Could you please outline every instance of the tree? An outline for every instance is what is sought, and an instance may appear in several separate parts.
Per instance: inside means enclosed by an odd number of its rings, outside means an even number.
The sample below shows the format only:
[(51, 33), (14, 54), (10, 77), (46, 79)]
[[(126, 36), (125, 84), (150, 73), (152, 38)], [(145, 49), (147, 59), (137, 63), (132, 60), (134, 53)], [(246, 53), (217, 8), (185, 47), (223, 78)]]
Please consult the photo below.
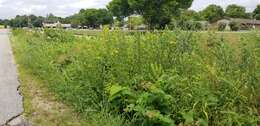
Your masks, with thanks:
[(35, 18), (37, 19), (32, 20), (32, 22), (31, 22), (34, 27), (42, 27), (43, 25), (44, 17), (38, 16), (40, 17)]
[(97, 10), (97, 12), (98, 22), (96, 23), (103, 25), (112, 24), (113, 22), (113, 17), (111, 13), (106, 9), (101, 9)]
[(255, 17), (256, 20), (260, 20), (260, 14), (256, 14)]
[(193, 10), (182, 10), (179, 17), (178, 16), (178, 20), (187, 21), (191, 20), (195, 21), (199, 21), (203, 20), (203, 18), (200, 13)]
[(113, 20), (112, 14), (106, 9), (81, 9), (78, 14), (76, 14), (68, 18), (67, 20), (69, 20), (73, 27), (76, 27), (78, 25), (86, 26), (96, 28), (102, 25), (112, 24)]
[(245, 16), (246, 19), (252, 19), (253, 17), (253, 13), (251, 12), (247, 12)]
[(111, 13), (112, 11), (113, 16), (117, 17), (117, 20), (122, 21), (123, 21), (124, 18), (131, 15), (133, 12), (133, 11), (130, 7), (129, 2), (128, 4), (128, 0), (113, 0), (108, 4), (107, 8), (108, 8)]
[(46, 20), (45, 18), (41, 16), (29, 15), (30, 16), (26, 15), (21, 15), (23, 16), (17, 15), (16, 17), (7, 22), (7, 20), (5, 24), (10, 26), (13, 27), (42, 27), (43, 21)]
[(15, 18), (10, 20), (9, 25), (12, 27), (28, 27), (28, 17), (25, 15), (21, 16), (19, 15), (18, 14)]
[(0, 25), (4, 25), (5, 29), (10, 21), (7, 19), (3, 19), (5, 20), (0, 19)]
[(144, 23), (144, 22), (142, 17), (140, 16), (130, 16), (128, 19), (128, 25), (130, 29), (138, 29), (136, 28)]
[(47, 15), (45, 20), (48, 22), (55, 23), (53, 22), (57, 22), (61, 20), (61, 18), (54, 15), (54, 14), (51, 13)]
[(254, 17), (259, 14), (260, 14), (260, 3), (259, 6), (258, 4), (256, 8), (253, 12), (253, 15)]
[(223, 18), (224, 16), (224, 11), (222, 7), (217, 5), (209, 5), (207, 8), (202, 11), (202, 13), (205, 19), (212, 23), (217, 21), (218, 20)]
[(218, 23), (218, 31), (224, 31), (227, 25), (227, 24), (223, 22), (219, 22), (221, 23)]
[(233, 4), (231, 5), (229, 5), (226, 9), (226, 13), (225, 11), (226, 16), (234, 18), (245, 18), (246, 16), (246, 11), (245, 7)]
[(34, 15), (28, 15), (30, 16), (26, 16), (28, 20), (28, 26), (26, 27), (42, 27), (42, 24), (44, 20), (44, 17), (38, 16), (40, 17), (38, 17)]
[(68, 17), (69, 23), (73, 26), (71, 27), (76, 28), (83, 23), (81, 23), (82, 19), (81, 21), (81, 16), (79, 14), (75, 14), (73, 15)]
[(229, 25), (232, 31), (238, 31), (240, 28), (240, 23), (235, 21), (233, 21), (229, 23)]
[[(113, 16), (122, 17), (126, 17), (133, 14), (137, 14), (142, 16), (147, 24), (148, 24), (150, 28), (163, 28), (168, 24), (170, 23), (173, 16), (175, 16), (179, 15), (180, 11), (180, 9), (186, 9), (190, 7), (193, 1), (194, 0), (111, 0), (113, 1), (109, 3), (108, 9), (115, 15)], [(115, 14), (115, 11), (121, 11), (119, 10), (124, 10), (121, 12), (116, 12)], [(129, 11), (125, 11), (126, 8)]]

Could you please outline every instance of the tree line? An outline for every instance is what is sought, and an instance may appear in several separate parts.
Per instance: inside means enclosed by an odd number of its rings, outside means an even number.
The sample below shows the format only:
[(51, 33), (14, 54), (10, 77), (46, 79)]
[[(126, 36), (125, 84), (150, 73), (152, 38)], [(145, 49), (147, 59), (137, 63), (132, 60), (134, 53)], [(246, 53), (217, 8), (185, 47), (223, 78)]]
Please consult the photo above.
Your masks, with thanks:
[(164, 29), (165, 27), (174, 24), (171, 22), (177, 22), (177, 25), (182, 25), (188, 21), (207, 21), (211, 23), (215, 22), (225, 17), (234, 18), (241, 18), (256, 19), (260, 20), (260, 5), (257, 5), (257, 8), (252, 12), (247, 12), (245, 7), (233, 4), (228, 6), (225, 10), (220, 6), (216, 5), (210, 5), (203, 10), (198, 12), (188, 9), (191, 7), (193, 0), (154, 0), (112, 0), (107, 6), (107, 8), (101, 9), (82, 9), (77, 13), (73, 15), (64, 18), (60, 17), (50, 14), (45, 17), (32, 15), (18, 15), (14, 18), (9, 20), (0, 20), (0, 24), (4, 25), (8, 25), (12, 27), (42, 27), (43, 22), (55, 22), (59, 21), (62, 23), (68, 23), (72, 24), (72, 27), (85, 26), (95, 28), (97, 28), (101, 25), (107, 25), (118, 24), (118, 26), (122, 26), (124, 23), (126, 18), (132, 15), (139, 15), (141, 18), (132, 18), (130, 21), (137, 24), (145, 24), (151, 29)]

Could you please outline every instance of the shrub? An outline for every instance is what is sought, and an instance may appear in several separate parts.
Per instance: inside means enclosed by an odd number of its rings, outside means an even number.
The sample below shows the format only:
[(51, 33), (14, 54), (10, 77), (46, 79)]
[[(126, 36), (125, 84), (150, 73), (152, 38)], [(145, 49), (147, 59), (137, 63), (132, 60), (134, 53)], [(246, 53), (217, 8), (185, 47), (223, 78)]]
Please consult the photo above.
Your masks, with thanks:
[(226, 23), (221, 22), (219, 23), (218, 24), (218, 31), (224, 31), (227, 25)]
[(238, 31), (240, 28), (240, 23), (235, 21), (232, 21), (232, 23), (231, 21), (229, 25), (231, 30), (234, 31)]
[(198, 22), (196, 22), (194, 23), (195, 27), (195, 30), (202, 30), (203, 28), (203, 27), (202, 23)]
[(173, 21), (169, 26), (170, 29), (179, 28), (183, 30), (190, 30), (194, 31), (203, 30), (203, 26), (202, 23), (195, 21)]
[(256, 20), (260, 20), (260, 14), (256, 14), (255, 17)]
[(44, 33), (45, 37), (47, 40), (48, 41), (52, 41), (56, 42), (54, 41), (61, 42), (72, 42), (74, 39), (75, 38), (73, 34), (67, 31), (59, 29), (44, 29)]

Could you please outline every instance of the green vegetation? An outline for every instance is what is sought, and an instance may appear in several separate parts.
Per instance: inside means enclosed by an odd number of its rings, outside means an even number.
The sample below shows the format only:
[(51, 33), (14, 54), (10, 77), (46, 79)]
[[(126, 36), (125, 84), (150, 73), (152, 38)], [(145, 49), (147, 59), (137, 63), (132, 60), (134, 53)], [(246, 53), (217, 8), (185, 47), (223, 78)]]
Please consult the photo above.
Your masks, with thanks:
[(49, 14), (45, 17), (32, 15), (18, 15), (14, 18), (8, 21), (8, 19), (5, 24), (6, 25), (8, 25), (15, 28), (20, 27), (20, 28), (25, 27), (42, 27), (44, 21), (49, 22), (55, 22), (59, 21), (63, 23), (65, 23), (65, 19), (64, 19), (60, 17), (54, 16), (53, 14)]
[(229, 5), (226, 10), (226, 12), (225, 10), (226, 16), (233, 18), (245, 18), (246, 16), (246, 11), (245, 7), (236, 5), (234, 4), (230, 5)]
[(256, 14), (255, 17), (255, 19), (260, 20), (260, 14)]
[[(234, 4), (227, 6), (226, 11), (220, 6), (214, 4), (210, 5), (203, 10), (198, 12), (187, 9), (191, 7), (193, 0), (164, 0), (160, 1), (148, 0), (112, 0), (107, 6), (106, 8), (98, 9), (82, 9), (77, 13), (70, 16), (64, 18), (49, 14), (45, 17), (32, 15), (18, 15), (14, 18), (10, 20), (0, 20), (0, 25), (10, 26), (15, 28), (20, 27), (42, 27), (44, 23), (54, 23), (58, 22), (65, 24), (71, 24), (72, 28), (103, 29), (99, 26), (103, 26), (108, 25), (114, 28), (128, 26), (129, 29), (138, 29), (137, 26), (141, 29), (147, 29), (151, 30), (158, 29), (179, 28), (183, 30), (197, 30), (218, 29), (215, 23), (222, 19), (233, 20), (230, 18), (239, 18), (251, 20), (256, 19), (260, 19), (260, 5), (258, 5), (253, 12), (246, 12), (245, 7)], [(253, 28), (247, 28), (243, 30), (249, 30)], [(213, 28), (209, 27), (209, 22)], [(116, 17), (115, 19), (112, 17)]]
[[(50, 30), (43, 36), (39, 32), (35, 33), (30, 32), (23, 30), (13, 30), (12, 39), (12, 45), (14, 52), (19, 71), (19, 77), (21, 81), (21, 87), (22, 93), (24, 97), (24, 108), (25, 110), (23, 114), (31, 121), (36, 125), (43, 126), (49, 125), (50, 126), (60, 125), (65, 126), (98, 126), (102, 125), (107, 126), (121, 126), (128, 123), (119, 116), (111, 115), (108, 111), (104, 105), (99, 111), (91, 108), (95, 105), (93, 100), (93, 106), (89, 107), (89, 109), (85, 109), (85, 112), (79, 110), (82, 106), (88, 104), (82, 104), (81, 106), (77, 107), (83, 99), (79, 98), (79, 94), (74, 96), (75, 90), (80, 85), (73, 85), (76, 87), (70, 90), (65, 90), (70, 87), (64, 86), (68, 84), (62, 82), (66, 78), (61, 76), (57, 78), (60, 71), (53, 71), (52, 67), (54, 67), (51, 61), (54, 56), (57, 56), (61, 53), (63, 53), (62, 49), (69, 49), (64, 47), (71, 46), (76, 43), (64, 43), (57, 48), (55, 46), (60, 44), (58, 42), (63, 42), (73, 40), (72, 34), (68, 33), (57, 32)], [(64, 105), (57, 101), (63, 101), (64, 97), (66, 97), (69, 96)], [(36, 49), (31, 42), (40, 44)], [(77, 99), (78, 101), (74, 105), (72, 99)], [(46, 65), (42, 68), (38, 69), (41, 65)], [(33, 67), (37, 67), (36, 72)], [(75, 114), (76, 110), (80, 114)], [(43, 58), (36, 57), (41, 55)], [(74, 111), (73, 111), (69, 108), (74, 108)], [(43, 37), (48, 37), (48, 38), (43, 39)], [(41, 44), (37, 42), (44, 42)], [(46, 64), (48, 62), (51, 64)], [(51, 43), (55, 41), (57, 42)]]
[(203, 20), (203, 17), (201, 16), (201, 12), (197, 12), (193, 10), (182, 10), (179, 17), (178, 16), (178, 20), (187, 21), (199, 21)]
[(257, 6), (253, 12), (254, 17), (255, 16), (259, 14), (260, 14), (260, 4), (258, 5)]
[(137, 14), (142, 15), (144, 19), (149, 28), (153, 29), (157, 28), (160, 29), (164, 29), (167, 24), (170, 24), (172, 17), (177, 15), (180, 13), (180, 9), (188, 9), (191, 5), (193, 1), (194, 0), (165, 0), (161, 1), (147, 0), (113, 0), (109, 3), (108, 8), (113, 14), (113, 15), (118, 17), (118, 19), (122, 20), (122, 18), (126, 17), (133, 14)]
[(86, 26), (94, 28), (98, 28), (101, 25), (106, 25), (111, 24), (113, 23), (113, 19), (112, 15), (108, 10), (104, 9), (81, 9), (79, 13), (74, 15), (70, 17), (68, 17), (69, 22), (71, 22), (73, 26)]
[(224, 16), (224, 11), (222, 7), (217, 5), (210, 5), (202, 11), (202, 14), (206, 20), (212, 23), (217, 21), (223, 18)]
[(238, 31), (240, 28), (240, 23), (235, 21), (232, 21), (232, 23), (231, 21), (229, 25), (231, 30), (234, 31)]
[[(45, 85), (44, 81), (37, 79), (37, 76), (32, 75), (29, 71), (21, 66), (19, 66), (19, 77), (21, 85), (20, 90), (24, 99), (23, 104), (24, 109), (23, 116), (30, 121), (33, 125), (42, 126), (58, 126), (56, 125), (65, 126), (89, 126), (87, 122), (84, 118), (82, 118), (76, 113), (72, 111), (70, 107), (66, 106), (58, 101), (54, 96), (56, 95), (50, 92)], [(16, 54), (17, 59), (20, 55), (16, 53)]]
[(131, 29), (129, 30), (136, 30), (139, 28), (137, 27), (143, 24), (144, 24), (144, 19), (140, 16), (131, 16), (133, 17), (128, 17), (128, 22), (129, 26), (127, 26)]
[(225, 23), (220, 22), (219, 24), (218, 22), (218, 31), (224, 31), (226, 28), (227, 24)]
[(19, 30), (13, 30), (14, 46), (15, 54), (18, 55), (17, 62), (20, 66), (28, 70), (34, 76), (45, 82), (45, 86), (57, 96), (57, 98), (73, 108), (91, 123), (89, 125), (101, 125), (114, 126), (119, 125), (147, 126), (198, 125), (204, 126), (211, 125), (239, 125), (243, 126), (247, 125), (251, 126), (260, 124), (260, 85), (260, 58), (260, 34), (257, 32), (252, 32), (247, 34), (233, 44), (229, 43), (229, 39), (220, 36), (213, 33), (203, 34), (180, 31), (167, 31), (151, 33), (134, 33), (130, 35), (120, 31), (115, 31), (109, 32), (107, 28), (100, 34), (95, 37), (76, 37), (69, 32), (60, 30), (30, 31)]

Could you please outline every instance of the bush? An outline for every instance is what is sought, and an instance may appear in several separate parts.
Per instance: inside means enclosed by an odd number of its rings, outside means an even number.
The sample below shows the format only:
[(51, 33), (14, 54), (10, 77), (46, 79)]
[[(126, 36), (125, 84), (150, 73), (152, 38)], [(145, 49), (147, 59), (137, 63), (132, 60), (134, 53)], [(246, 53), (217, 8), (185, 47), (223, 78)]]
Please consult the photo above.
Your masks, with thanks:
[(230, 25), (230, 29), (233, 31), (237, 31), (240, 30), (240, 23), (235, 21), (231, 21), (233, 22), (230, 22), (229, 27)]
[(224, 31), (227, 25), (226, 23), (221, 22), (219, 23), (218, 24), (218, 31)]
[(255, 17), (256, 20), (260, 20), (260, 14), (256, 14)]
[(203, 28), (203, 27), (202, 23), (198, 22), (194, 22), (195, 28), (195, 30), (202, 30)]
[(47, 40), (47, 41), (62, 42), (72, 42), (75, 38), (75, 36), (71, 33), (67, 31), (59, 29), (44, 29), (44, 33), (45, 37)]
[(197, 31), (202, 30), (204, 29), (202, 23), (195, 21), (172, 21), (170, 25), (169, 26), (170, 29), (179, 28), (183, 30), (188, 30)]

